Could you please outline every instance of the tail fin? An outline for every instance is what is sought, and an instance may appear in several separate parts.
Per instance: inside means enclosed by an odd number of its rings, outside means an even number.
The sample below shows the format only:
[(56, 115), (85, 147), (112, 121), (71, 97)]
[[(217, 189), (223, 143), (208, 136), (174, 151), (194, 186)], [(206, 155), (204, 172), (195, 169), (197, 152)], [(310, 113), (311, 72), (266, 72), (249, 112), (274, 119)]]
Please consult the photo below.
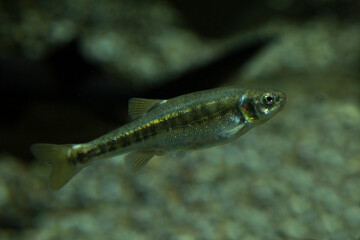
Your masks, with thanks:
[(78, 172), (76, 165), (69, 161), (71, 154), (72, 146), (70, 145), (41, 144), (34, 144), (31, 146), (31, 150), (36, 159), (37, 159), (48, 164), (52, 167), (52, 170), (49, 177), (49, 185), (52, 190), (58, 190), (64, 185)]

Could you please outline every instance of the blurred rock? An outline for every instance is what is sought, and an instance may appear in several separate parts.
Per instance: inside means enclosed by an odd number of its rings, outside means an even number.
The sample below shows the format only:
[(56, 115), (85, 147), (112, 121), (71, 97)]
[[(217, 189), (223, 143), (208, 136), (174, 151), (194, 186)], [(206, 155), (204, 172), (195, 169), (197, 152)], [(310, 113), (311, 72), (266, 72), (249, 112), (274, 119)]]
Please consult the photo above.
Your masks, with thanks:
[(331, 18), (316, 20), (298, 25), (293, 25), (286, 22), (271, 22), (258, 30), (263, 33), (268, 32), (279, 36), (278, 41), (269, 46), (254, 59), (248, 63), (247, 67), (241, 71), (239, 77), (245, 80), (263, 78), (283, 73), (285, 71), (290, 71), (294, 73), (329, 74), (329, 72), (348, 74), (359, 74), (360, 52), (360, 31), (358, 23), (345, 24), (336, 22)]
[[(224, 47), (216, 41), (205, 41), (195, 33), (181, 26), (182, 19), (167, 1), (139, 1), (135, 2), (106, 0), (99, 4), (95, 1), (65, 1), (59, 2), (35, 1), (33, 5), (24, 0), (17, 4), (6, 3), (0, 11), (4, 19), (0, 23), (0, 33), (3, 37), (0, 43), (0, 56), (14, 56), (18, 50), (27, 57), (31, 59), (43, 59), (53, 51), (65, 44), (75, 40), (79, 42), (82, 55), (91, 63), (95, 63), (123, 80), (141, 87), (150, 85), (159, 81), (163, 81), (171, 75), (176, 75), (193, 66), (207, 62), (219, 55)], [(6, 5), (13, 11), (7, 11)]]

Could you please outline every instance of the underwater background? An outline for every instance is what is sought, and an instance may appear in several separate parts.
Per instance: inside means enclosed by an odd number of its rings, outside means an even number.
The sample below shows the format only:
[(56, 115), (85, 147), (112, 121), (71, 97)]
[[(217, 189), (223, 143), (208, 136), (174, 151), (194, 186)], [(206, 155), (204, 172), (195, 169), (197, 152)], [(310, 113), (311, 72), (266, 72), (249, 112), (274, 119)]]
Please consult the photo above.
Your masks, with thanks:
[[(323, 239), (360, 240), (360, 2), (355, 0), (322, 0), (198, 1), (160, 0), (150, 1), (102, 0), (51, 1), (41, 0), (0, 1), (0, 239), (38, 240), (55, 239), (198, 240), (218, 239), (239, 240), (275, 239), (308, 240)], [(220, 86), (279, 89), (287, 94), (287, 103), (283, 111), (263, 125), (256, 127), (234, 142), (222, 146), (196, 151), (182, 158), (156, 157), (139, 174), (131, 175), (124, 170), (122, 157), (97, 162), (81, 172), (58, 192), (51, 192), (47, 185), (48, 167), (35, 161), (29, 150), (31, 144), (41, 142), (61, 144), (87, 142), (128, 122), (127, 102), (130, 97), (140, 97), (164, 99), (195, 91)]]

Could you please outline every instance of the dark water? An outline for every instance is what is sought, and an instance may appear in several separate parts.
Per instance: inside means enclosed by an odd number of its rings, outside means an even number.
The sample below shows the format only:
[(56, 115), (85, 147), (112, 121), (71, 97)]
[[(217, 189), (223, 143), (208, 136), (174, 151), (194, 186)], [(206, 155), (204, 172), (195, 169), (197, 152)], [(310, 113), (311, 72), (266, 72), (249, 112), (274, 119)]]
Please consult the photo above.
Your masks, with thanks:
[[(360, 7), (357, 1), (267, 1), (248, 3), (241, 1), (226, 1), (206, 5), (188, 4), (180, 1), (132, 2), (107, 0), (97, 3), (90, 1), (75, 2), (21, 1), (0, 4), (0, 97), (2, 108), (0, 125), (0, 239), (174, 239), (178, 240), (213, 239), (360, 239), (360, 81)], [(167, 98), (190, 92), (224, 85), (280, 89), (286, 93), (288, 101), (284, 110), (265, 124), (254, 129), (231, 144), (194, 152), (182, 158), (158, 157), (152, 160), (141, 173), (132, 176), (125, 172), (121, 159), (102, 160), (83, 171), (59, 192), (49, 192), (46, 182), (48, 168), (34, 161), (29, 151), (30, 144), (37, 142), (66, 143), (86, 142), (127, 122), (127, 100), (132, 97)]]

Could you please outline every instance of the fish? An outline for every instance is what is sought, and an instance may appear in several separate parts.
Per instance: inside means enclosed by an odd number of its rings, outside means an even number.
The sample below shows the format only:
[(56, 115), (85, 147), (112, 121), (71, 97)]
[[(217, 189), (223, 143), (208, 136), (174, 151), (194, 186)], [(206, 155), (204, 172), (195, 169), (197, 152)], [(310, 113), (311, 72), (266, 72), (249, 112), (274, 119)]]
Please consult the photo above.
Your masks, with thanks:
[(42, 143), (32, 144), (31, 150), (35, 158), (50, 165), (52, 169), (49, 178), (49, 187), (53, 190), (58, 190), (66, 184), (73, 176), (96, 160), (126, 154), (124, 158), (125, 167), (129, 173), (134, 174), (144, 167), (154, 156), (174, 153), (178, 155), (199, 149), (207, 148), (228, 143), (238, 138), (254, 127), (266, 122), (282, 109), (286, 102), (286, 95), (282, 91), (249, 89), (230, 87), (224, 87), (200, 91), (183, 95), (169, 99), (155, 99), (133, 98), (128, 101), (128, 112), (132, 121), (114, 130), (87, 143), (75, 144), (62, 144), (62, 145)]

